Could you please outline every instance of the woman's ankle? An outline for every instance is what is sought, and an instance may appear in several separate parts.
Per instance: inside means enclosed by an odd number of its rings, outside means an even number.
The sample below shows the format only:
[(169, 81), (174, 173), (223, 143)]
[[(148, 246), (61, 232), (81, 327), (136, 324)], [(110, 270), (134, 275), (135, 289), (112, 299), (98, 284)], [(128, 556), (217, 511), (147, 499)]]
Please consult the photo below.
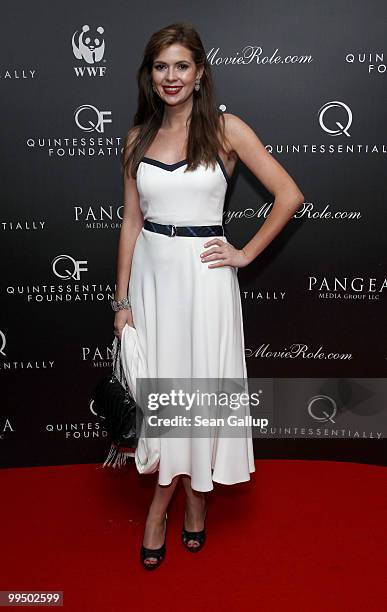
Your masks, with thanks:
[(166, 519), (167, 509), (154, 508), (150, 507), (148, 511), (147, 520), (157, 521), (158, 522), (162, 522)]
[(207, 499), (204, 493), (201, 495), (196, 495), (198, 494), (190, 495), (186, 494), (186, 506), (188, 506), (192, 508), (195, 508), (206, 507), (207, 503)]
[(166, 531), (166, 528), (165, 515), (163, 519), (155, 521), (147, 519), (145, 525), (143, 536), (143, 546), (153, 548), (155, 547), (157, 548), (162, 545), (162, 538)]

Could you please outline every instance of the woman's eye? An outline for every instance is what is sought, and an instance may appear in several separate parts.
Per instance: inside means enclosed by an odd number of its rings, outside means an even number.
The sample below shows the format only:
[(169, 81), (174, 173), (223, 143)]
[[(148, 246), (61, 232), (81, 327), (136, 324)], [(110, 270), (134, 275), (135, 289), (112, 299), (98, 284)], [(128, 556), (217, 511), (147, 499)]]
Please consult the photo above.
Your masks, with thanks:
[[(156, 64), (158, 65), (155, 65), (155, 69), (158, 70), (165, 67), (165, 65), (160, 64)], [(177, 66), (181, 67), (185, 70), (187, 67), (188, 69), (188, 65), (184, 64), (180, 64)]]

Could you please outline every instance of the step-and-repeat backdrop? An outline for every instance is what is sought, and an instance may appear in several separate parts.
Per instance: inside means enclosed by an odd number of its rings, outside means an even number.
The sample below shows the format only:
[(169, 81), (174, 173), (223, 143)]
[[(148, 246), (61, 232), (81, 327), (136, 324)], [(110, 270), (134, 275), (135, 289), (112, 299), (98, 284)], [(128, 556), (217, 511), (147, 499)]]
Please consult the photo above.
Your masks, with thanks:
[[(320, 5), (304, 1), (230, 3), (130, 2), (23, 2), (3, 3), (0, 75), (1, 134), (0, 427), (1, 467), (96, 462), (103, 460), (110, 444), (101, 422), (89, 408), (90, 393), (97, 381), (110, 371), (114, 316), (110, 304), (115, 288), (117, 245), (122, 215), (123, 192), (119, 156), (136, 108), (137, 88), (135, 77), (146, 42), (154, 31), (176, 21), (190, 21), (201, 35), (214, 77), (219, 108), (239, 116), (254, 129), (268, 150), (296, 180), (306, 200), (282, 232), (250, 266), (239, 270), (249, 379), (259, 379), (270, 389), (276, 421), (254, 441), (256, 458), (333, 459), (383, 464), (384, 458), (387, 339), (386, 330), (386, 86), (385, 27), (387, 8), (383, 2), (327, 1)], [(229, 240), (238, 248), (247, 243), (270, 213), (274, 197), (240, 161), (229, 186), (224, 215)]]

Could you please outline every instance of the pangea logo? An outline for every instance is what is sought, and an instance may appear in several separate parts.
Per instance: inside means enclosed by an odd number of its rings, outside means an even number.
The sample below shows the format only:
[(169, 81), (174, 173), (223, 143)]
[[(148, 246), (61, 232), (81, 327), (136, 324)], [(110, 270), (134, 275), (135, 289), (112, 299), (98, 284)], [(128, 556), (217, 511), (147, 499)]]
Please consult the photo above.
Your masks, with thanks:
[(4, 333), (0, 330), (0, 354), (4, 356), (6, 356), (6, 354), (4, 351), (6, 344), (6, 338)]
[(83, 260), (76, 260), (69, 255), (62, 254), (55, 257), (52, 263), (52, 269), (55, 275), (59, 278), (65, 280), (73, 279), (76, 280), (80, 280), (81, 271), (82, 272), (88, 271), (87, 265), (87, 261)]
[(331, 136), (339, 136), (344, 134), (348, 137), (351, 137), (348, 131), (352, 123), (352, 111), (345, 103), (338, 101), (331, 101), (324, 104), (318, 111), (318, 119), (321, 128)]
[(77, 108), (74, 114), (76, 125), (82, 130), (87, 132), (96, 131), (102, 133), (104, 132), (104, 125), (107, 123), (112, 123), (112, 119), (107, 117), (111, 115), (111, 111), (101, 111), (92, 105), (85, 104)]
[(319, 298), (338, 299), (342, 298), (352, 300), (379, 300), (380, 297), (387, 288), (387, 278), (383, 277), (379, 279), (375, 277), (365, 277), (361, 276), (355, 277), (326, 277), (308, 276), (308, 291), (317, 292)]
[(72, 36), (72, 47), (75, 58), (84, 61), (89, 64), (94, 64), (100, 62), (104, 56), (105, 46), (105, 41), (102, 35), (104, 34), (104, 28), (101, 26), (97, 27), (96, 30), (92, 30), (89, 25), (83, 25), (80, 33), (77, 29)]

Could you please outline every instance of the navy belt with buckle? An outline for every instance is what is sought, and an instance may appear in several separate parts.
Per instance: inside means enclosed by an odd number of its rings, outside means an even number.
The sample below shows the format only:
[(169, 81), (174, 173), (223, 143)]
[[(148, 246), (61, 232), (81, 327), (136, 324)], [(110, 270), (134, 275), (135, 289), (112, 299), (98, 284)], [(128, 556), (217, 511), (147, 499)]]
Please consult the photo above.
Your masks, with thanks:
[(164, 234), (172, 237), (176, 236), (199, 237), (224, 236), (224, 230), (223, 225), (195, 226), (178, 226), (171, 224), (161, 224), (150, 221), (146, 219), (144, 222), (144, 228), (151, 231)]

